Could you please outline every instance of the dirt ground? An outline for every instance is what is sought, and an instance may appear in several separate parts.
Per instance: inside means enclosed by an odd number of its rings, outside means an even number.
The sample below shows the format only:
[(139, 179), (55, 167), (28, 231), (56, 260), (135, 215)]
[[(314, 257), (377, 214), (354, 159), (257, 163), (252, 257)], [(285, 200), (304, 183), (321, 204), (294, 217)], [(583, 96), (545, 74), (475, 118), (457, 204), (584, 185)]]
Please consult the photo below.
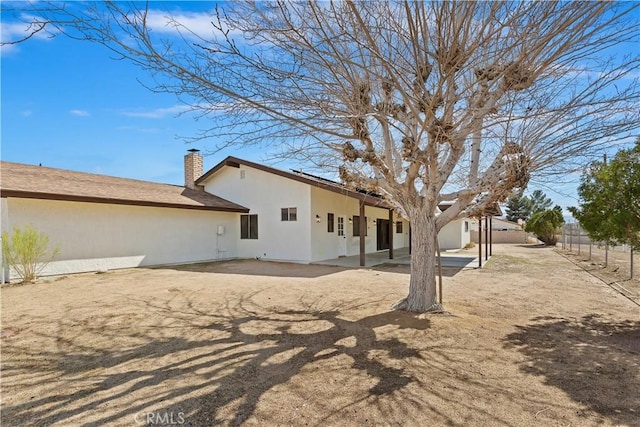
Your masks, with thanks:
[(591, 257), (588, 245), (582, 245), (580, 253), (578, 252), (577, 245), (574, 245), (571, 251), (568, 246), (564, 249), (560, 250), (567, 258), (595, 276), (601, 279), (631, 298), (640, 303), (640, 253), (634, 253), (634, 275), (631, 279), (631, 265), (629, 252), (625, 252), (614, 250), (610, 250), (607, 258), (603, 247), (598, 247), (594, 245), (591, 249)]
[(391, 425), (414, 426), (640, 426), (640, 307), (550, 248), (497, 245), (493, 257), (483, 270), (445, 270), (444, 302), (451, 315), (418, 316), (388, 309), (408, 291), (407, 266), (386, 265), (368, 270), (249, 261), (239, 261), (174, 268), (124, 270), (102, 274), (84, 274), (36, 284), (2, 287), (2, 407), (2, 426), (148, 425), (347, 426)]

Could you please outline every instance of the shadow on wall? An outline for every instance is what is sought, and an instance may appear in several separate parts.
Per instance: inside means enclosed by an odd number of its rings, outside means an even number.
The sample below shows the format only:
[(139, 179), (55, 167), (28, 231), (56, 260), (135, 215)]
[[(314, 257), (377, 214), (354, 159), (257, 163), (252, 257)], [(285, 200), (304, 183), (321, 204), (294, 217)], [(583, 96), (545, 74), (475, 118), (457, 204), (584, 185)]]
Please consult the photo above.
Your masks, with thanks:
[(600, 315), (590, 314), (581, 318), (535, 317), (528, 326), (518, 326), (518, 331), (507, 336), (505, 347), (514, 348), (526, 356), (526, 361), (520, 365), (520, 370), (528, 374), (545, 377), (545, 383), (563, 390), (574, 400), (587, 406), (592, 410), (616, 424), (625, 425), (638, 425), (640, 418), (640, 321), (616, 321), (607, 319)]

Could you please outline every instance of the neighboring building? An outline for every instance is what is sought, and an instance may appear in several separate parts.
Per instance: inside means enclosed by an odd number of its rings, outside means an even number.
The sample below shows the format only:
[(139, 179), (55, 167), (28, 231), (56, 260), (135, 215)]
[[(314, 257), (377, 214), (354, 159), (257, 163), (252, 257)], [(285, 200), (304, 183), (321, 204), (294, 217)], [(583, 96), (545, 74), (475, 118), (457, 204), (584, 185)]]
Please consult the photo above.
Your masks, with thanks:
[[(482, 227), (484, 235), (487, 231), (485, 227), (489, 226), (489, 230), (491, 234), (491, 243), (508, 243), (512, 244), (517, 243), (527, 243), (528, 240), (527, 233), (523, 230), (523, 226), (517, 223), (496, 217), (491, 217), (487, 225), (487, 221), (483, 221)], [(480, 238), (478, 230), (479, 230), (479, 225), (477, 219), (472, 219), (470, 224), (471, 232), (471, 241), (478, 243)], [(483, 239), (488, 238), (484, 236)]]
[[(48, 235), (52, 244), (60, 246), (61, 252), (42, 274), (47, 275), (143, 266), (198, 262), (237, 258), (251, 258), (306, 263), (361, 254), (391, 249), (410, 247), (409, 222), (396, 215), (380, 196), (368, 192), (351, 190), (338, 183), (300, 172), (288, 172), (229, 156), (204, 174), (202, 156), (195, 150), (185, 156), (185, 186), (178, 186), (6, 162), (1, 162), (1, 229), (8, 232), (15, 226), (30, 224)], [(439, 238), (441, 250), (462, 248), (470, 241), (469, 220), (461, 220), (450, 223), (441, 232)], [(362, 218), (364, 222), (364, 244), (361, 252), (360, 226)]]
[[(496, 231), (523, 231), (523, 225), (497, 217), (492, 217), (490, 224), (490, 229)], [(471, 231), (478, 231), (478, 219), (474, 218), (470, 220), (470, 227)], [(483, 221), (483, 228), (487, 227), (486, 226)]]

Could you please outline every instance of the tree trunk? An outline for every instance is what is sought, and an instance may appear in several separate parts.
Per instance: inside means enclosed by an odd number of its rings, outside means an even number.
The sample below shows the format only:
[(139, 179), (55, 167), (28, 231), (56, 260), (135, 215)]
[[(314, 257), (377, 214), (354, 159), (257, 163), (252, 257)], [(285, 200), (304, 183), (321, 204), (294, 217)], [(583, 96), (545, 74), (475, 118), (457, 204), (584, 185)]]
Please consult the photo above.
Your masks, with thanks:
[(411, 236), (411, 268), (409, 293), (407, 297), (395, 304), (394, 308), (414, 312), (441, 311), (443, 307), (437, 302), (436, 285), (436, 250), (435, 246), (436, 228), (435, 215), (421, 212), (414, 214), (409, 214), (412, 231)]

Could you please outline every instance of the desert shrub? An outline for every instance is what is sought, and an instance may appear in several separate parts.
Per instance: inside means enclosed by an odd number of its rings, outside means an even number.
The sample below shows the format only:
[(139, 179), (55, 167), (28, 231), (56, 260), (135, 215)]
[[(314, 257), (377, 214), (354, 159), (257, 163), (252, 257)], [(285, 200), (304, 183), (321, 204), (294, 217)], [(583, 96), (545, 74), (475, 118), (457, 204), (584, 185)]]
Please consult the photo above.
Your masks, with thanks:
[(558, 240), (558, 235), (561, 232), (560, 227), (564, 222), (561, 208), (558, 206), (553, 209), (549, 209), (533, 214), (525, 226), (525, 231), (534, 233), (538, 239), (547, 245), (555, 245)]
[(474, 242), (469, 242), (463, 247), (466, 249), (470, 249), (475, 247), (476, 246)]
[(59, 252), (59, 246), (49, 249), (49, 237), (44, 233), (38, 232), (33, 225), (26, 225), (22, 230), (17, 226), (14, 227), (11, 236), (6, 232), (2, 232), (2, 246), (3, 264), (8, 265), (14, 269), (23, 282), (33, 282), (42, 270)]

